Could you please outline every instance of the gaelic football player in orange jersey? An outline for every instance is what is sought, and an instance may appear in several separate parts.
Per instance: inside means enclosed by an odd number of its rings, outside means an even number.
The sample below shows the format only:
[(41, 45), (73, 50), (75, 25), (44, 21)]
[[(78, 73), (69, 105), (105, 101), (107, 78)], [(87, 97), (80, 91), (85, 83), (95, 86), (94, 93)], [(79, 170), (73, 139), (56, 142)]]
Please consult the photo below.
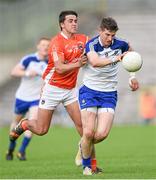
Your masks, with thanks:
[(10, 136), (11, 141), (15, 141), (24, 131), (29, 130), (35, 134), (40, 135), (45, 135), (48, 131), (55, 108), (61, 103), (64, 105), (68, 113), (73, 121), (80, 136), (82, 136), (82, 125), (79, 107), (77, 99), (77, 95), (75, 89), (79, 68), (86, 64), (87, 60), (86, 56), (83, 54), (86, 42), (87, 42), (88, 38), (86, 35), (81, 34), (77, 34), (78, 24), (78, 16), (76, 12), (72, 11), (64, 11), (60, 13), (59, 19), (59, 23), (61, 30), (61, 32), (51, 39), (49, 51), (49, 55), (48, 66), (43, 76), (46, 82), (44, 87), (42, 93), (39, 105), (38, 118), (30, 121), (24, 119), (11, 131)]

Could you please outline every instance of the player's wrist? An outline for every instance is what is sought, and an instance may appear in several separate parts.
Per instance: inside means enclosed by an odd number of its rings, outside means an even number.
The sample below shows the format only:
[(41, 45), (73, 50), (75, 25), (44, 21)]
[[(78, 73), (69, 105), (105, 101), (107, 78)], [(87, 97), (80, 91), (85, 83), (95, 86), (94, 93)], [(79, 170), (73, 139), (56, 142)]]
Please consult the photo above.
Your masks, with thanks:
[(120, 61), (119, 56), (114, 56), (111, 58), (111, 62), (114, 63)]
[(117, 59), (115, 55), (114, 57), (113, 57), (110, 59), (112, 63), (116, 62)]
[(81, 67), (82, 65), (81, 59), (79, 59), (77, 63), (78, 67)]
[(130, 72), (130, 74), (128, 75), (130, 75), (129, 79), (133, 79), (137, 77), (136, 76), (135, 72)]
[(136, 72), (130, 72), (129, 83), (131, 86), (132, 82), (131, 81), (136, 78), (135, 73)]

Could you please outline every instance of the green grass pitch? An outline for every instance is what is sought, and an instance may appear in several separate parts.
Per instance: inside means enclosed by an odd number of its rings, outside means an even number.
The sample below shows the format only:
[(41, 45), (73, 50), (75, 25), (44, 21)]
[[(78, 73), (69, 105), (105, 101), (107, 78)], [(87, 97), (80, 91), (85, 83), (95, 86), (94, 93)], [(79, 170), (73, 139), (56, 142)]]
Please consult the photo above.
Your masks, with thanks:
[[(64, 128), (55, 126), (50, 129), (48, 134), (42, 137), (34, 136), (32, 141), (27, 151), (27, 161), (21, 163), (14, 155), (14, 160), (9, 162), (5, 160), (5, 156), (6, 150), (8, 146), (8, 128), (0, 128), (0, 178), (3, 179), (16, 179), (21, 179), (25, 178), (30, 179), (30, 178), (35, 179), (47, 179), (79, 179), (83, 178), (88, 179), (126, 179), (152, 179), (156, 178), (156, 126), (127, 126), (113, 127), (108, 139), (101, 143), (96, 146), (97, 158), (99, 166), (104, 169), (104, 173), (99, 175), (95, 175), (87, 177), (82, 175), (82, 167), (76, 167), (74, 163), (74, 159), (77, 151), (77, 144), (79, 140), (79, 137), (75, 129), (71, 128)], [(19, 147), (21, 141), (21, 137), (18, 141), (18, 145), (16, 149), (16, 153)]]

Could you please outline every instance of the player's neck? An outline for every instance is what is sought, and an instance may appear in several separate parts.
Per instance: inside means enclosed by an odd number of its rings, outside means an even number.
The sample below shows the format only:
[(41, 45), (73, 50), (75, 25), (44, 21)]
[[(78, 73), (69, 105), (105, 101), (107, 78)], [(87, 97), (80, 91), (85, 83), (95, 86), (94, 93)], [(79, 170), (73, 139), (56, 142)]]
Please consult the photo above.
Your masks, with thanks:
[(37, 54), (40, 61), (41, 60), (45, 60), (46, 57), (38, 52)]
[(72, 33), (70, 33), (66, 31), (62, 30), (61, 33), (62, 36), (67, 39), (71, 38), (74, 34)]

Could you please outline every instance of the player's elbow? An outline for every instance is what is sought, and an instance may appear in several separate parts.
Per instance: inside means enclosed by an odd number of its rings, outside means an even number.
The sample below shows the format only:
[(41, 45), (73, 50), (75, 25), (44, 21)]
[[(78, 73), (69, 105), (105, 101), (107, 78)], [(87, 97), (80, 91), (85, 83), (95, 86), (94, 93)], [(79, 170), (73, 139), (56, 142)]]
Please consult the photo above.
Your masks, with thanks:
[(98, 63), (96, 62), (91, 62), (91, 65), (94, 67), (98, 67)]
[(56, 61), (55, 64), (55, 71), (59, 74), (63, 74), (65, 72), (64, 67), (64, 66), (60, 61)]
[(12, 77), (16, 77), (17, 76), (15, 71), (13, 69), (10, 74)]
[(94, 67), (98, 67), (99, 65), (98, 59), (97, 58), (93, 58), (95, 59), (90, 60), (90, 64)]

